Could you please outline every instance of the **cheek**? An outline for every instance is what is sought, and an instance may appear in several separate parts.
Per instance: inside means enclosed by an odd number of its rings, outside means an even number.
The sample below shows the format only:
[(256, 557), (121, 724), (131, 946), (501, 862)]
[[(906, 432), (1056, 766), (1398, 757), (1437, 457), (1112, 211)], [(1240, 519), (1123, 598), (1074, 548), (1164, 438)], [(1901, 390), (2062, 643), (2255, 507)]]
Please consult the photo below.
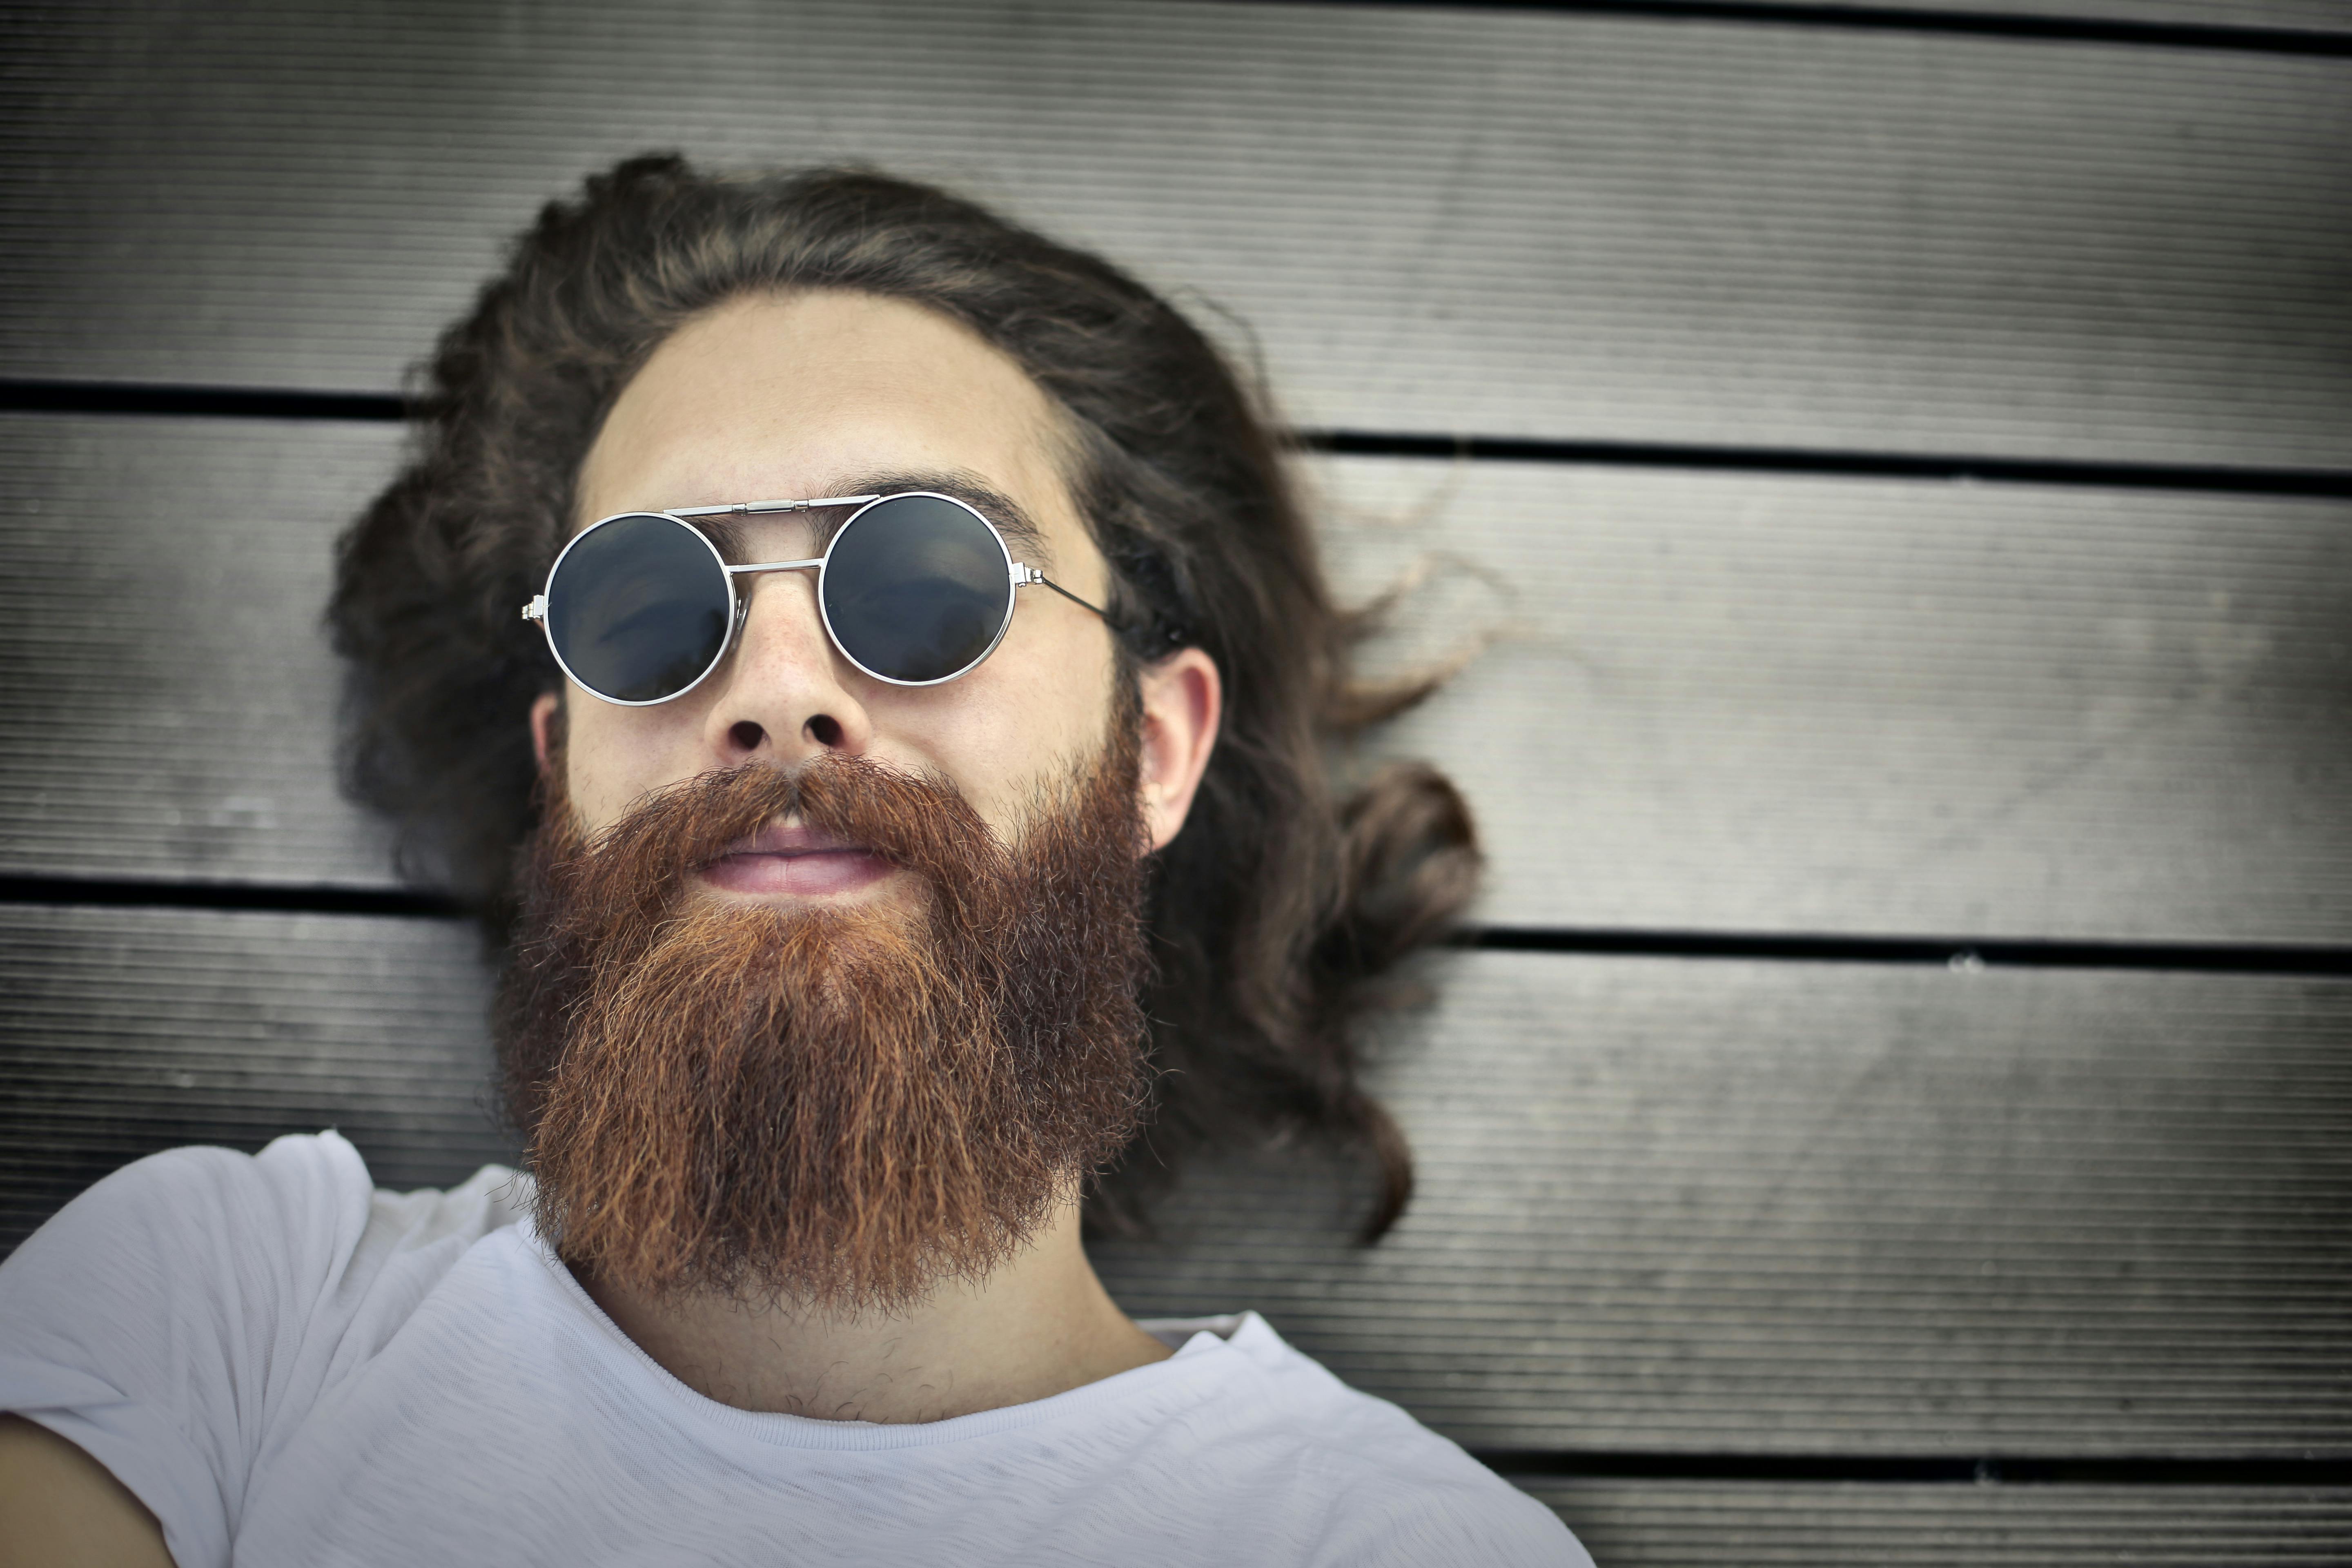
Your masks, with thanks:
[(1097, 756), (1105, 741), (1115, 668), (1107, 639), (1097, 634), (1092, 637), (1038, 637), (1016, 647), (1012, 637), (978, 671), (936, 691), (937, 701), (897, 725), (877, 712), (877, 742), (886, 744), (893, 729), (924, 753), (923, 763), (945, 772), (992, 827), (1007, 832), (1020, 822), (1039, 785)]
[(649, 709), (622, 709), (575, 690), (567, 695), (566, 785), (574, 810), (584, 826), (593, 831), (612, 823), (646, 793), (698, 772), (689, 757), (698, 729), (687, 700)]

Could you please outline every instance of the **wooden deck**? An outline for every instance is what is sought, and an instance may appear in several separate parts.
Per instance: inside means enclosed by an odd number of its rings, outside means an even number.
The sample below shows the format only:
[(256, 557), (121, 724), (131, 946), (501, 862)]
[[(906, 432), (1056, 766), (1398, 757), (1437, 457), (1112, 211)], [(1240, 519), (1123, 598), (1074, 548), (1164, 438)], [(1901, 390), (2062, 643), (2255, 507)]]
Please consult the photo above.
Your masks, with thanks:
[(441, 1184), (511, 1152), (489, 1121), (482, 974), (471, 930), (394, 876), (385, 835), (335, 793), (336, 668), (319, 626), (332, 538), (399, 459), (402, 378), (537, 205), (622, 153), (669, 145), (718, 163), (858, 159), (953, 184), (1131, 264), (1266, 364), (1311, 444), (1331, 571), (1351, 596), (1423, 575), (1376, 659), (1486, 648), (1450, 690), (1378, 744), (1444, 765), (1471, 794), (1494, 860), (1471, 945), (1437, 962), (1440, 1001), (1383, 1038), (1379, 1079), (1422, 1154), (1421, 1196), (1378, 1249), (1347, 1245), (1343, 1174), (1300, 1157), (1229, 1163), (1181, 1194), (1161, 1242), (1104, 1248), (1103, 1272), (1137, 1313), (1259, 1308), (1294, 1342), (1471, 1447), (1567, 1516), (1603, 1563), (2333, 1563), (2352, 1558), (2352, 18), (2324, 0), (2007, 0), (1972, 6), (1248, 5), (1166, 0), (621, 6), (265, 4), (235, 13), (143, 0), (0, 19), (0, 1246), (104, 1171), (156, 1148), (341, 1125), (388, 1185)]

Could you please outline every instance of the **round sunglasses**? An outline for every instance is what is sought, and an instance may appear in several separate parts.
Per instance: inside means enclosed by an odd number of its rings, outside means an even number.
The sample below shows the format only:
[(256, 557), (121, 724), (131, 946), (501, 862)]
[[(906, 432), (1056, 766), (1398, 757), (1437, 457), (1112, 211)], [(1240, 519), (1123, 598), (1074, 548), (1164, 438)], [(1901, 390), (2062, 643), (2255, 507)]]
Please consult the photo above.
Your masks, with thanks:
[[(1108, 614), (1013, 560), (999, 531), (975, 509), (950, 495), (918, 491), (626, 512), (602, 519), (570, 540), (551, 568), (545, 589), (522, 608), (522, 619), (540, 623), (560, 668), (573, 682), (609, 703), (641, 707), (671, 700), (693, 689), (722, 661), (749, 608), (734, 584), (739, 575), (815, 570), (821, 617), (832, 644), (858, 669), (885, 683), (915, 687), (935, 685), (965, 675), (992, 654), (1010, 626), (1017, 587), (1041, 584), (1108, 621)], [(854, 505), (819, 558), (730, 565), (708, 536), (685, 520), (701, 516), (768, 514)]]

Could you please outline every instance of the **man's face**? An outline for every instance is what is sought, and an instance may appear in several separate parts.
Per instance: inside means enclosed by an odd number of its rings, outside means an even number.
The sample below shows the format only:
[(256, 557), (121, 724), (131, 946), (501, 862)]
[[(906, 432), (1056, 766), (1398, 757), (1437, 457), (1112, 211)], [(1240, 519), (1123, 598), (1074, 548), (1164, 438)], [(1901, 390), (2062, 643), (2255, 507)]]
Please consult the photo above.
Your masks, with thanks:
[[(1112, 635), (1098, 616), (1052, 593), (1023, 596), (1004, 640), (977, 669), (940, 687), (897, 688), (860, 673), (826, 639), (809, 574), (739, 578), (750, 608), (730, 656), (710, 678), (675, 702), (635, 709), (571, 693), (565, 744), (551, 745), (551, 695), (533, 713), (552, 809), (530, 845), (524, 910), (499, 1009), (511, 1105), (530, 1131), (541, 1220), (576, 1266), (610, 1283), (777, 1292), (840, 1308), (908, 1301), (944, 1272), (978, 1279), (1007, 1257), (1131, 1134), (1143, 1091), (1139, 855), (1180, 826), (1216, 733), (1215, 667), (1195, 648), (1160, 660), (1118, 702)], [(948, 321), (906, 304), (822, 294), (735, 304), (695, 321), (662, 347), (621, 397), (583, 470), (581, 523), (617, 511), (916, 488), (961, 495), (998, 524), (1016, 557), (1099, 604), (1108, 575), (1061, 480), (1056, 413), (1015, 365)], [(837, 513), (731, 520), (709, 531), (732, 561), (808, 559)]]
[[(871, 493), (877, 486), (963, 491), (1004, 531), (1013, 554), (1095, 605), (1108, 602), (1108, 573), (1061, 477), (1058, 413), (1016, 364), (956, 323), (917, 306), (860, 295), (825, 292), (734, 301), (688, 323), (656, 351), (616, 403), (582, 471), (579, 526), (615, 512), (760, 500)], [(1009, 835), (1039, 781), (1059, 776), (1100, 751), (1116, 672), (1111, 633), (1098, 616), (1047, 590), (1023, 589), (1005, 639), (976, 670), (938, 687), (896, 688), (859, 672), (828, 643), (815, 601), (816, 576), (803, 571), (738, 578), (749, 612), (727, 661), (691, 693), (653, 708), (620, 708), (574, 689), (565, 700), (567, 795), (589, 833), (609, 825), (648, 791), (715, 769), (757, 761), (787, 767), (829, 752), (866, 756), (952, 783), (994, 830)], [(903, 895), (903, 875), (851, 856), (730, 857), (703, 876), (714, 896), (846, 904)], [(737, 520), (710, 530), (731, 561), (800, 559), (816, 555), (845, 510)], [(1148, 817), (1155, 760), (1145, 757)], [(1175, 829), (1152, 819), (1155, 846)]]

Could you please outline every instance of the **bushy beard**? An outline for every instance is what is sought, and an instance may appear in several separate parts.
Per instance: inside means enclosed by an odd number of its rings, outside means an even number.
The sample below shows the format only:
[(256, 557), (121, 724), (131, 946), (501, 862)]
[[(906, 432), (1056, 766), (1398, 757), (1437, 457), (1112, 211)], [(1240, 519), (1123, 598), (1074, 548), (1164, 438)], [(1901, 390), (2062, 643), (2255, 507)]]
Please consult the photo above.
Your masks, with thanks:
[[(1145, 1098), (1141, 830), (1134, 727), (1121, 722), (1097, 763), (1042, 792), (1012, 847), (950, 786), (860, 758), (825, 755), (791, 773), (760, 763), (701, 775), (647, 798), (591, 843), (563, 799), (551, 800), (528, 851), (520, 939), (499, 995), (497, 1026), (510, 1113), (529, 1137), (538, 1225), (568, 1263), (593, 1279), (662, 1293), (700, 1290), (842, 1312), (898, 1310), (950, 1278), (979, 1280), (1007, 1258), (1136, 1132)], [(919, 897), (833, 910), (698, 895), (690, 875), (740, 839), (793, 813), (813, 829), (863, 847), (912, 874)]]

